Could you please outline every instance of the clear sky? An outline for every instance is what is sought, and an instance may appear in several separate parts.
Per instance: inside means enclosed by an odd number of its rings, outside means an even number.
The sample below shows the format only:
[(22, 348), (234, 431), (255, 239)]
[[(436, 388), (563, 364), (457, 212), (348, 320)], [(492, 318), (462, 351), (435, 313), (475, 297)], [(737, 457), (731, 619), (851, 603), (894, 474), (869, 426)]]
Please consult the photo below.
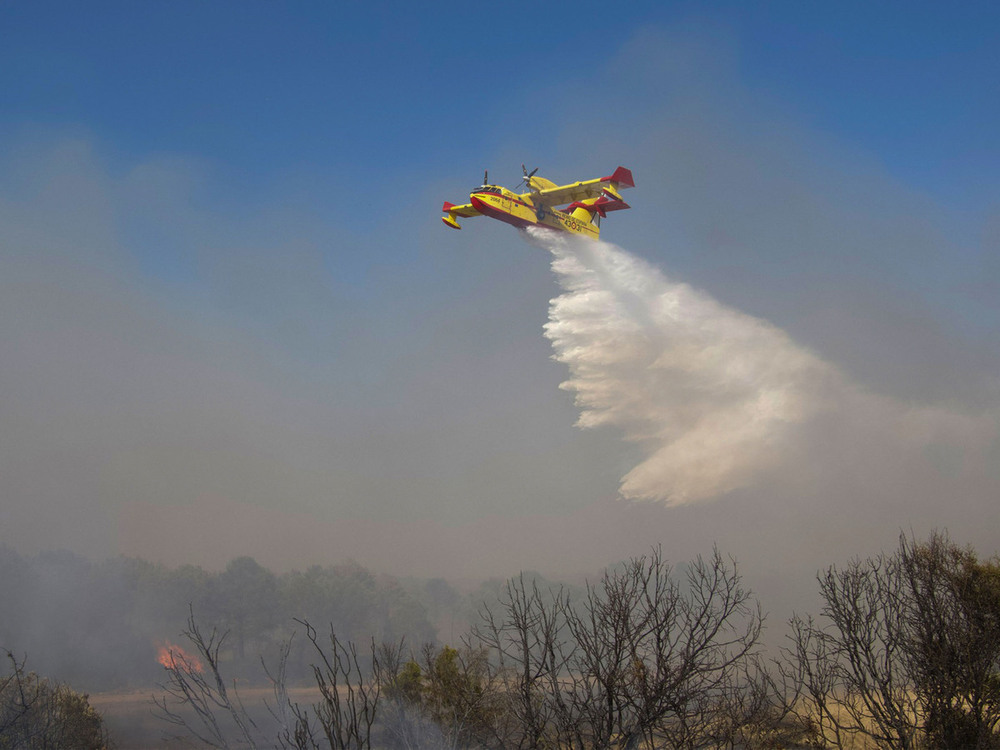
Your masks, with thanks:
[(525, 100), (545, 96), (602, 71), (627, 42), (645, 29), (674, 28), (716, 37), (738, 81), (753, 95), (765, 97), (804, 123), (877, 154), (894, 174), (953, 201), (981, 199), (997, 157), (997, 10), (994, 3), (729, 3), (622, 3), (613, 12), (603, 3), (577, 3), (571, 13), (554, 4), (511, 5), (506, 13), (428, 9), (419, 3), (196, 4), (198, 3), (4, 3), (0, 78), (4, 93), (2, 120), (7, 137), (29, 130), (79, 128), (100, 144), (100, 153), (118, 163), (158, 153), (185, 154), (218, 163), (236, 177), (264, 187), (287, 173), (305, 171), (318, 182), (337, 185), (343, 174), (360, 172), (386, 180), (446, 164), (480, 163), (497, 145), (525, 149), (525, 140), (543, 153), (551, 148), (563, 124), (548, 107), (525, 109)]
[[(999, 548), (994, 425), (1000, 357), (1000, 8), (996, 3), (514, 3), (501, 6), (406, 3), (4, 2), (0, 8), (0, 539), (24, 552), (61, 546), (98, 557), (123, 553), (216, 566), (241, 553), (281, 568), (353, 558), (391, 572), (477, 576), (534, 567), (560, 574), (586, 572), (661, 540), (684, 557), (717, 542), (750, 561), (773, 560), (774, 538), (797, 539), (764, 576), (785, 565), (814, 566), (893, 543), (897, 530), (948, 525), (959, 540)], [(729, 309), (767, 322), (851, 382), (850, 391), (892, 401), (895, 412), (936, 409), (989, 422), (949, 448), (982, 457), (978, 469), (941, 469), (931, 494), (908, 506), (898, 474), (878, 475), (849, 502), (804, 480), (745, 488), (677, 509), (616, 499), (619, 480), (642, 458), (620, 429), (579, 430), (566, 367), (542, 332), (558, 287), (545, 253), (505, 226), (479, 219), (452, 233), (439, 222), (441, 201), (462, 202), (487, 166), (494, 181), (514, 186), (522, 161), (558, 182), (605, 175), (622, 163), (636, 174), (631, 211), (610, 217), (601, 235)], [(848, 515), (867, 507), (862, 532), (826, 521), (839, 501)], [(754, 546), (754, 522), (780, 529)], [(823, 451), (838, 454), (853, 439), (841, 436)]]

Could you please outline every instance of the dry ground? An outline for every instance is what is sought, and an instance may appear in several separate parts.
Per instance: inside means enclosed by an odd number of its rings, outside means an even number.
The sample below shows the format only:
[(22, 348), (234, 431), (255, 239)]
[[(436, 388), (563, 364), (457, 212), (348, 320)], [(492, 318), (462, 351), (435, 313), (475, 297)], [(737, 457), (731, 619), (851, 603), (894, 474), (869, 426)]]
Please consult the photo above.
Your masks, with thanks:
[[(177, 728), (154, 715), (153, 696), (163, 697), (162, 690), (136, 690), (128, 692), (91, 693), (89, 699), (91, 704), (103, 717), (118, 750), (160, 750), (187, 747), (186, 743), (170, 738), (171, 734), (177, 734)], [(274, 704), (273, 694), (270, 688), (248, 688), (238, 691), (249, 713), (254, 716), (266, 716), (265, 700)], [(301, 704), (310, 704), (320, 699), (319, 691), (314, 687), (289, 689), (289, 698)]]

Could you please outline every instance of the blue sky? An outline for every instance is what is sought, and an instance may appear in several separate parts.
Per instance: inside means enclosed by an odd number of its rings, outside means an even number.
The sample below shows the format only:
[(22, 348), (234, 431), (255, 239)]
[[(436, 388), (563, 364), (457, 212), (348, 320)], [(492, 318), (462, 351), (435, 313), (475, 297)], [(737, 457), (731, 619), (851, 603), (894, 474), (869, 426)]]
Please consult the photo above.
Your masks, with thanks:
[[(591, 162), (560, 153), (572, 90), (578, 119), (606, 117), (627, 139), (640, 115), (609, 109), (594, 80), (611, 90), (620, 79), (628, 102), (634, 69), (643, 62), (618, 55), (637, 35), (669, 28), (672, 42), (692, 38), (710, 44), (728, 83), (804, 128), (872, 157), (894, 178), (954, 211), (981, 214), (999, 201), (994, 176), (1000, 163), (995, 126), (1000, 117), (1000, 62), (995, 41), (1000, 15), (994, 4), (894, 3), (629, 3), (610, 11), (604, 3), (582, 3), (569, 10), (557, 5), (512, 5), (509, 13), (430, 10), (416, 3), (310, 4), (7, 3), (1, 11), (5, 43), (0, 50), (0, 129), (8, 144), (73, 134), (86, 138), (113, 175), (155, 155), (197, 161), (203, 191), (196, 199), (219, 211), (285, 203), (323, 219), (364, 228), (395, 223), (401, 230), (438, 197), (417, 192), (422, 184), (465, 190), (488, 165), (498, 180), (515, 181), (521, 160), (573, 169)], [(184, 273), (184, 264), (166, 253), (135, 248), (154, 274)], [(352, 259), (334, 258), (344, 271), (357, 265)]]
[(952, 202), (979, 201), (997, 164), (998, 60), (996, 37), (1000, 14), (993, 3), (712, 3), (626, 3), (610, 12), (605, 3), (576, 3), (571, 12), (555, 4), (511, 5), (507, 14), (465, 9), (430, 10), (418, 3), (331, 4), (213, 3), (5, 3), (0, 73), (5, 102), (0, 117), (8, 137), (25, 129), (80, 127), (93, 136), (109, 159), (127, 159), (158, 152), (192, 154), (232, 170), (234, 180), (268, 183), (294, 170), (327, 185), (358, 171), (387, 182), (415, 170), (482, 162), (497, 145), (549, 149), (560, 127), (545, 110), (524, 112), (523, 100), (587, 77), (642, 28), (688, 24), (727, 37), (741, 82), (754, 94), (772, 99), (805, 123), (878, 154), (893, 173)]
[[(910, 403), (976, 413), (995, 408), (1000, 360), (1000, 7), (992, 3), (630, 3), (510, 4), (501, 11), (404, 3), (6, 3), (0, 4), (0, 253), (7, 314), (0, 324), (8, 447), (2, 468), (11, 516), (1, 541), (27, 549), (65, 547), (92, 554), (123, 552), (216, 565), (239, 553), (282, 567), (352, 556), (389, 569), (441, 574), (476, 549), (471, 575), (547, 566), (558, 572), (607, 562), (668, 538), (697, 552), (718, 539), (744, 545), (725, 498), (695, 510), (627, 509), (615, 498), (617, 482), (635, 461), (635, 449), (610, 432), (579, 431), (573, 398), (558, 387), (567, 374), (541, 333), (556, 287), (545, 256), (507, 227), (480, 219), (453, 233), (439, 223), (441, 201), (462, 201), (487, 166), (495, 181), (515, 185), (524, 161), (556, 181), (605, 175), (620, 163), (634, 170), (633, 210), (608, 219), (603, 236), (732, 308), (768, 321), (869, 393)], [(887, 500), (853, 552), (893, 542), (900, 524), (931, 525), (945, 521), (927, 498), (910, 517)], [(599, 550), (535, 543), (563, 521), (585, 534), (616, 527)], [(981, 477), (956, 528), (981, 531), (997, 519), (982, 499), (993, 485)], [(182, 515), (204, 508), (204, 538), (153, 542), (149, 527), (183, 528)], [(337, 545), (284, 543), (302, 527), (347, 528)], [(489, 537), (494, 524), (514, 530), (521, 521), (539, 530), (520, 544)], [(833, 535), (802, 553), (802, 560), (842, 547)], [(233, 512), (248, 517), (239, 534), (223, 531)], [(815, 526), (817, 517), (800, 508), (788, 517)], [(383, 533), (390, 542), (359, 544), (358, 539)], [(398, 539), (425, 539), (419, 554)], [(270, 542), (261, 529), (285, 524)]]

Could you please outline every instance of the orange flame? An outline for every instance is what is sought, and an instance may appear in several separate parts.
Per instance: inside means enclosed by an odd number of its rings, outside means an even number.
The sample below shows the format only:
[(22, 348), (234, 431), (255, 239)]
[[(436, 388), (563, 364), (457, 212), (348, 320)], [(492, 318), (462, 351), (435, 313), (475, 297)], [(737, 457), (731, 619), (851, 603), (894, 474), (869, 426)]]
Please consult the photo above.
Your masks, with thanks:
[(203, 672), (203, 666), (200, 660), (196, 657), (187, 653), (182, 647), (166, 642), (159, 648), (158, 653), (157, 661), (167, 669), (198, 673)]

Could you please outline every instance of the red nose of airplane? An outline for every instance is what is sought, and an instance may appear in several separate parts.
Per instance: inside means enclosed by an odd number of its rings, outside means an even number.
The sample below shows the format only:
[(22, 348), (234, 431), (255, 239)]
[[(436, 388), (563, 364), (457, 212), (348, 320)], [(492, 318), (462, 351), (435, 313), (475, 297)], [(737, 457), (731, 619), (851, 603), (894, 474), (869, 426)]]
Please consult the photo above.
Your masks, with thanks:
[(472, 205), (475, 209), (481, 213), (483, 213), (488, 209), (488, 205), (476, 195), (470, 195), (470, 201)]

